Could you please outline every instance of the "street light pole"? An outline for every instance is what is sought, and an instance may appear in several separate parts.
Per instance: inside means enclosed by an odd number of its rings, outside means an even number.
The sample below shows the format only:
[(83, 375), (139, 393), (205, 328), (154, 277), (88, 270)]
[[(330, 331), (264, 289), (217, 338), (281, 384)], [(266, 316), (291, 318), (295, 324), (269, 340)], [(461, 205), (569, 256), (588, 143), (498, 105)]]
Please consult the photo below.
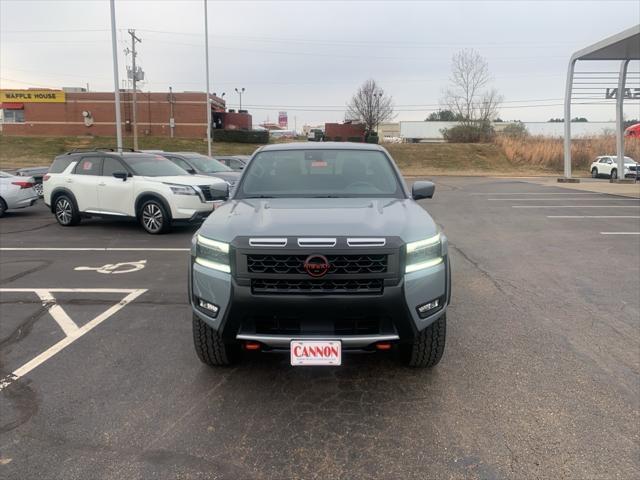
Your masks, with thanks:
[(211, 117), (210, 88), (209, 63), (208, 31), (208, 10), (207, 6), (208, 0), (204, 0), (205, 35), (205, 53), (206, 83), (206, 102), (207, 134), (208, 156), (212, 155), (211, 123), (212, 123)]
[(114, 0), (110, 0), (111, 29), (112, 39), (113, 70), (114, 78), (114, 92), (115, 112), (116, 134), (117, 148), (120, 152), (123, 146), (122, 143), (121, 118), (120, 103), (120, 93), (118, 68), (117, 49), (117, 45), (115, 21), (115, 7)]
[(245, 89), (243, 86), (240, 90), (237, 88), (235, 88), (235, 91), (239, 94), (240, 102), (239, 106), (239, 110), (242, 110), (242, 95), (245, 91)]

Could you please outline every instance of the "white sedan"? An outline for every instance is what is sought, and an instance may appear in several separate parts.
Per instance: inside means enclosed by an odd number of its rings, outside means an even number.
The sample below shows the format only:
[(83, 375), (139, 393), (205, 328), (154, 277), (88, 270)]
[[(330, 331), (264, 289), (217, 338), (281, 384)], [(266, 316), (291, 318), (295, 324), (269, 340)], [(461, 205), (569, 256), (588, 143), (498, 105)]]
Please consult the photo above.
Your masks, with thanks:
[[(590, 169), (591, 175), (594, 179), (600, 176), (605, 176), (614, 179), (618, 179), (617, 156), (599, 156), (591, 165)], [(624, 156), (624, 171), (622, 177), (635, 177), (638, 164), (632, 158)]]
[(0, 171), (0, 217), (3, 216), (6, 210), (23, 208), (31, 206), (38, 200), (38, 195), (34, 188), (35, 182), (33, 178), (16, 176)]

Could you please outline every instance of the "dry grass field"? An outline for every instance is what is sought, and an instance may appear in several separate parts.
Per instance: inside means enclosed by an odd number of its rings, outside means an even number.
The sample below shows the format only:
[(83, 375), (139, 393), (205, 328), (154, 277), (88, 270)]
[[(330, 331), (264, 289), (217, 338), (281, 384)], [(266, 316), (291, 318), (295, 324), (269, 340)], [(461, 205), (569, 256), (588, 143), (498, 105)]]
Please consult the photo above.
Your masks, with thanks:
[[(522, 138), (513, 138), (498, 136), (495, 143), (511, 163), (517, 166), (525, 165), (534, 168), (540, 168), (561, 171), (563, 167), (563, 139), (533, 136)], [(591, 137), (574, 139), (572, 143), (572, 166), (577, 174), (586, 172), (595, 158), (600, 155), (615, 155), (616, 149), (616, 139), (614, 135)], [(627, 138), (625, 144), (625, 154), (637, 161), (640, 160), (640, 139)]]
[[(49, 165), (56, 155), (76, 149), (87, 149), (101, 147), (112, 147), (116, 145), (115, 138), (109, 137), (28, 137), (0, 136), (0, 169), (8, 169), (18, 167), (41, 165)], [(139, 148), (143, 150), (194, 151), (206, 154), (207, 146), (205, 141), (197, 139), (184, 139), (160, 137), (139, 137)], [(214, 154), (220, 155), (237, 154), (251, 154), (259, 145), (252, 144), (226, 143), (214, 143)], [(127, 138), (124, 146), (130, 146), (131, 139)]]

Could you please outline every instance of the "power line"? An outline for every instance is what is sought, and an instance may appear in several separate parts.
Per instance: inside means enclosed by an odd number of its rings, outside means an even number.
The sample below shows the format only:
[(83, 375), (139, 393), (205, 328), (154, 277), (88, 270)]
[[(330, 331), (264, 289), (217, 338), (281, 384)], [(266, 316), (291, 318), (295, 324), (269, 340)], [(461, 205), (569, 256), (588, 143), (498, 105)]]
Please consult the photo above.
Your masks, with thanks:
[[(520, 48), (524, 46), (543, 48), (564, 45), (578, 45), (578, 42), (550, 41), (540, 42), (536, 41), (528, 42), (507, 41), (485, 42), (470, 41), (466, 42), (418, 42), (410, 40), (389, 40), (384, 42), (367, 40), (351, 40), (347, 39), (333, 40), (310, 40), (298, 37), (282, 37), (247, 35), (211, 34), (210, 38), (244, 39), (254, 41), (280, 43), (301, 43), (317, 45), (366, 47), (379, 46), (386, 48), (431, 48), (439, 46), (444, 47), (463, 47), (472, 45), (476, 47), (491, 47)], [(70, 33), (85, 33), (108, 32), (108, 29), (97, 28), (93, 29), (44, 29), (22, 30), (4, 30), (3, 33), (8, 34), (59, 33), (63, 34)], [(183, 36), (202, 37), (198, 33), (137, 28), (137, 31), (154, 34)], [(121, 31), (128, 29), (117, 29)]]
[[(239, 35), (226, 35), (214, 34), (209, 37), (234, 39), (232, 40), (243, 39), (264, 42), (283, 43), (287, 44), (296, 43), (301, 43), (317, 45), (365, 47), (378, 46), (386, 48), (431, 48), (439, 46), (444, 47), (464, 47), (473, 44), (474, 47), (490, 46), (495, 47), (518, 48), (525, 46), (533, 46), (539, 48), (547, 48), (551, 46), (568, 45), (578, 45), (577, 42), (490, 42), (481, 43), (476, 41), (470, 42), (431, 42), (397, 41), (390, 40), (384, 42), (364, 40), (333, 40), (329, 41), (311, 40), (297, 37), (283, 37), (261, 36)], [(168, 35), (189, 36), (199, 36), (195, 33), (145, 29), (139, 29), (147, 33)]]

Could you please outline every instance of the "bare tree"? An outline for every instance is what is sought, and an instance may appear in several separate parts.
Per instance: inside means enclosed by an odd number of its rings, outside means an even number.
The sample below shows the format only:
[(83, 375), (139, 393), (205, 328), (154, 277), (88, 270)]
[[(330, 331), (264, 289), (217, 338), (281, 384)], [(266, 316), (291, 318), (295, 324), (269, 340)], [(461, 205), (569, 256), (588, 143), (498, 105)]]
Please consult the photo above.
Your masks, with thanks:
[(375, 132), (380, 124), (393, 118), (393, 100), (391, 96), (386, 94), (382, 88), (372, 79), (365, 81), (352, 98), (347, 108), (345, 118), (359, 121), (365, 124), (367, 132)]
[(464, 49), (455, 54), (452, 59), (452, 68), (450, 80), (450, 86), (444, 93), (443, 103), (462, 120), (463, 125), (490, 121), (496, 117), (502, 98), (495, 89), (485, 90), (491, 79), (487, 61), (476, 51), (472, 49)]
[(491, 89), (483, 93), (478, 104), (478, 120), (481, 122), (488, 122), (496, 119), (499, 110), (499, 106), (502, 102), (502, 96), (498, 93), (496, 89)]

